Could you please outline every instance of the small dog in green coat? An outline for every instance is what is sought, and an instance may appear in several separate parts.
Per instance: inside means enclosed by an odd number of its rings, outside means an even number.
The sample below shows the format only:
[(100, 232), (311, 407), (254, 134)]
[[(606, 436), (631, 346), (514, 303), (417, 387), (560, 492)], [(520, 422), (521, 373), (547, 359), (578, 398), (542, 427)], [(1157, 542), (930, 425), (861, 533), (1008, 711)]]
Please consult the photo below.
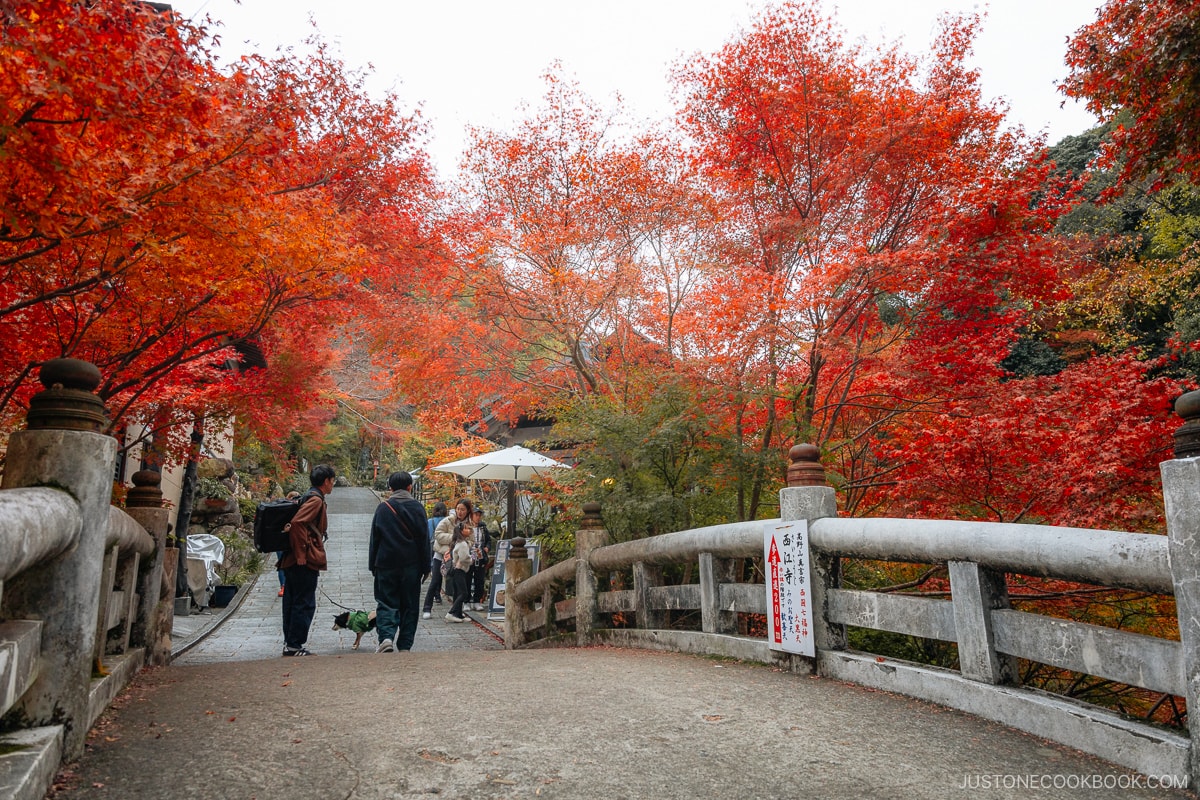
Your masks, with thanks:
[(373, 610), (369, 612), (357, 610), (352, 612), (346, 611), (334, 616), (333, 630), (351, 630), (357, 635), (351, 649), (357, 650), (365, 633), (376, 628), (376, 611)]

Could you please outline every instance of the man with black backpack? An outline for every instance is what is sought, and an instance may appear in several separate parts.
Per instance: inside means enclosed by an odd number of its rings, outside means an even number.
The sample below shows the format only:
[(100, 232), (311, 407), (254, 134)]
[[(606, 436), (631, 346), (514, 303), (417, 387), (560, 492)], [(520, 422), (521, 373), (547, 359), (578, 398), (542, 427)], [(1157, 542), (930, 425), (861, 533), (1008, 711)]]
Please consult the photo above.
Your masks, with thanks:
[(324, 542), (327, 537), (328, 519), (325, 498), (332, 492), (335, 479), (334, 468), (318, 464), (310, 473), (311, 488), (299, 499), (299, 507), (286, 527), (290, 548), (279, 563), (285, 574), (282, 608), (283, 631), (285, 640), (283, 656), (302, 656), (313, 655), (305, 647), (316, 608), (316, 595), (319, 572), (328, 568)]
[(387, 487), (393, 492), (374, 512), (370, 534), (368, 566), (374, 578), (374, 595), (377, 603), (376, 624), (379, 641), (377, 653), (411, 650), (418, 622), (421, 583), (430, 573), (432, 560), (425, 509), (410, 493), (413, 480), (408, 472), (400, 471), (390, 474)]

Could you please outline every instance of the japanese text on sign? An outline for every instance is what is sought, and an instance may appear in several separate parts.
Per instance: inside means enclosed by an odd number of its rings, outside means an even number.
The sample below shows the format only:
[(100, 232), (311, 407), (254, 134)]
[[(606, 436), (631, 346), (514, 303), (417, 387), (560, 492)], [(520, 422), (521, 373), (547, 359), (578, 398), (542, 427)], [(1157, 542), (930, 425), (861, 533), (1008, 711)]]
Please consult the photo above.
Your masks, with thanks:
[(813, 638), (811, 608), (811, 593), (807, 520), (764, 525), (764, 556), (766, 567), (766, 586), (768, 613), (768, 643), (770, 648), (813, 657), (815, 653)]

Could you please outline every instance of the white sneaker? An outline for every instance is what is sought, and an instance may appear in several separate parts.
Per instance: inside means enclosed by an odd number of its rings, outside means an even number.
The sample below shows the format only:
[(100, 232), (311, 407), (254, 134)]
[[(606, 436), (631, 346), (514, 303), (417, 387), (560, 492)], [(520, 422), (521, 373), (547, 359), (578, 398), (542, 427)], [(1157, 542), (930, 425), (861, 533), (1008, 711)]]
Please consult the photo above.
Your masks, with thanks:
[(456, 616), (450, 613), (446, 613), (445, 619), (447, 622), (456, 623), (461, 623), (465, 622), (465, 618)]
[(426, 611), (422, 613), (422, 619), (430, 619), (431, 617), (431, 612), (427, 611)]
[(384, 639), (378, 644), (376, 653), (389, 653), (394, 651), (394, 646), (391, 639)]
[(480, 603), (476, 603), (475, 605), (474, 603), (474, 610), (477, 611), (482, 611), (486, 610), (484, 605)]

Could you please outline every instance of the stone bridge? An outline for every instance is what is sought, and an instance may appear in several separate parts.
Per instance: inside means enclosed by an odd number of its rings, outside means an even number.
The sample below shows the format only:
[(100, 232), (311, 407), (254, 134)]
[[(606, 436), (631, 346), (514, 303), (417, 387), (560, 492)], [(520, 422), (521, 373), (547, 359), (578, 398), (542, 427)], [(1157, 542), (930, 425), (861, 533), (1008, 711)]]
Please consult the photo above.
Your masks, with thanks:
[[(64, 762), (56, 797), (188, 797), (282, 798), (695, 796), (812, 797), (1187, 797), (1198, 773), (1194, 729), (1170, 731), (1105, 709), (1020, 686), (1015, 661), (1023, 658), (1193, 701), (1200, 686), (1200, 460), (1181, 458), (1162, 463), (1169, 535), (934, 520), (842, 519), (810, 449), (796, 448), (779, 519), (717, 526), (610, 545), (596, 507), (586, 507), (574, 557), (534, 575), (519, 539), (510, 543), (502, 649), (469, 641), (446, 646), (454, 627), (439, 620), (423, 623), (413, 653), (379, 655), (328, 640), (316, 658), (280, 660), (281, 638), (246, 656), (170, 659), (171, 592), (162, 590), (166, 515), (144, 475), (123, 511), (108, 505), (114, 442), (57, 409), (64, 392), (77, 402), (88, 386), (51, 385), (9, 448), (0, 505), (0, 695), (6, 733), (0, 739), (0, 797), (41, 798)], [(1172, 641), (1012, 609), (1005, 574), (1036, 575), (1175, 596), (1182, 640)], [(745, 633), (745, 615), (772, 615), (766, 585), (744, 580), (743, 560), (763, 556), (764, 527), (787, 525), (805, 532), (811, 572), (812, 657), (777, 650), (764, 636)], [(840, 582), (842, 558), (949, 565), (950, 598), (934, 599), (849, 589)], [(370, 600), (353, 553), (364, 545), (373, 496), (360, 489), (331, 497), (332, 522), (349, 551), (322, 582), (327, 597)], [(941, 669), (848, 648), (846, 626), (909, 634), (956, 644), (959, 669)], [(269, 577), (207, 642), (270, 640), (277, 610)], [(667, 585), (668, 565), (683, 565), (696, 582)]]

